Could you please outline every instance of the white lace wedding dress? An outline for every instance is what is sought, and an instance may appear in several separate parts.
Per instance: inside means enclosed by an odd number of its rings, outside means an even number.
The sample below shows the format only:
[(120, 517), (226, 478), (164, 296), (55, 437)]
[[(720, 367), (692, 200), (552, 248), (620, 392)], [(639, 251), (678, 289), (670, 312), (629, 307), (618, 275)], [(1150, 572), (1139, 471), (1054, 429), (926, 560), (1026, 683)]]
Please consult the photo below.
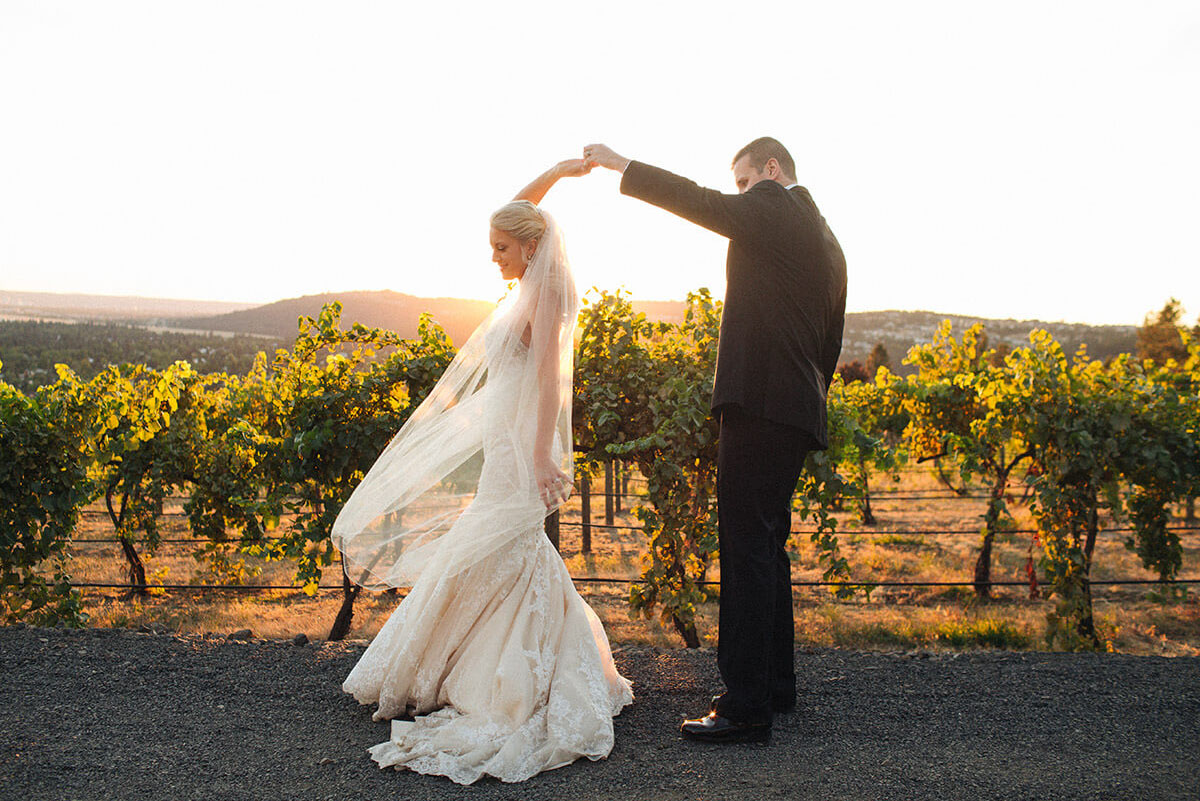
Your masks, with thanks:
[[(378, 765), (446, 776), (466, 785), (486, 774), (513, 783), (584, 757), (597, 760), (608, 755), (614, 742), (612, 717), (633, 700), (630, 683), (617, 673), (601, 621), (577, 593), (560, 556), (548, 540), (542, 525), (512, 513), (512, 496), (530, 491), (521, 486), (525, 472), (511, 433), (517, 419), (528, 349), (497, 327), (484, 336), (491, 369), (483, 395), (483, 466), (473, 499), (439, 543), (468, 554), (469, 543), (502, 540), (506, 543), (464, 569), (450, 570), (436, 567), (447, 562), (435, 556), (372, 642), (342, 686), (362, 704), (378, 703), (375, 720), (392, 719), (390, 739), (368, 750)], [(522, 529), (499, 531), (495, 528), (515, 525)]]

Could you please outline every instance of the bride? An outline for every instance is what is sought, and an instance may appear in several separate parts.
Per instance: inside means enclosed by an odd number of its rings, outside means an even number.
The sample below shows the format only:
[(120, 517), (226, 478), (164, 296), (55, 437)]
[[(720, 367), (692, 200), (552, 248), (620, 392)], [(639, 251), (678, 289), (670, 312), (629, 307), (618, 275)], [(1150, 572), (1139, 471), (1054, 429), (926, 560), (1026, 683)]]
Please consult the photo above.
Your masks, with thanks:
[(536, 205), (559, 178), (586, 174), (590, 167), (579, 159), (556, 164), (491, 216), (490, 241), (502, 278), (519, 284), (467, 340), (429, 395), (384, 450), (337, 517), (332, 536), (350, 576), (372, 590), (411, 585), (411, 591), (392, 614), (344, 682), (343, 689), (363, 704), (378, 704), (373, 720), (392, 719), (390, 739), (368, 750), (379, 766), (442, 775), (466, 785), (486, 774), (513, 783), (580, 758), (601, 759), (614, 746), (612, 717), (633, 700), (630, 683), (617, 673), (600, 620), (577, 593), (563, 563), (544, 532), (543, 519), (569, 497), (573, 470), (571, 428), (573, 339), (579, 300), (556, 221)]

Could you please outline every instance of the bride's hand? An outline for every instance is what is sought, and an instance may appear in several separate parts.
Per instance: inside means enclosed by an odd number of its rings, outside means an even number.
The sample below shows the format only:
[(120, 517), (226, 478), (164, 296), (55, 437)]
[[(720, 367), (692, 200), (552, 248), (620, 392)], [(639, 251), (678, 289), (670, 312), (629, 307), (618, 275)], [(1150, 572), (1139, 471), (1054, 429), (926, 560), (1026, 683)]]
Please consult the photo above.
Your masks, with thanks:
[(569, 498), (573, 487), (567, 474), (548, 456), (535, 457), (534, 464), (534, 476), (541, 499), (548, 510), (555, 509)]
[(592, 165), (584, 159), (570, 159), (559, 162), (556, 167), (560, 177), (578, 177), (586, 175), (591, 171)]

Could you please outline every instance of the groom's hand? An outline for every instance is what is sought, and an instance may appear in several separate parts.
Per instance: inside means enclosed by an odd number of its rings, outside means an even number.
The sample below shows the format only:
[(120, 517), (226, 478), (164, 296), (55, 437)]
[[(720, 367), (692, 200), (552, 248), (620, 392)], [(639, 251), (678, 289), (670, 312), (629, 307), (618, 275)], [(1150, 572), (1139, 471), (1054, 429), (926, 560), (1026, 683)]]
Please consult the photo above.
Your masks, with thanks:
[(631, 160), (618, 155), (610, 148), (602, 144), (590, 144), (584, 148), (583, 157), (590, 164), (623, 173)]

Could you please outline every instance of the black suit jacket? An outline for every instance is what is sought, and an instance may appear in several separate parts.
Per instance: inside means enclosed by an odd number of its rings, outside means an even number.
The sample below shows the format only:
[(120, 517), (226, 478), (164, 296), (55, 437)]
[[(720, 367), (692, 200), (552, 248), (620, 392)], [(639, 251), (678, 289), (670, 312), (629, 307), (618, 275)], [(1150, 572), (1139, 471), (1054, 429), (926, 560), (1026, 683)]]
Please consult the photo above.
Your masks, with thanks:
[(827, 448), (826, 393), (841, 351), (847, 279), (842, 249), (805, 187), (793, 187), (790, 191), (775, 181), (763, 180), (743, 194), (726, 194), (702, 187), (675, 174), (636, 161), (629, 164), (620, 183), (622, 193), (644, 200), (729, 238), (726, 295), (721, 323), (712, 410), (735, 403), (750, 414), (801, 428), (811, 435), (814, 447)]

